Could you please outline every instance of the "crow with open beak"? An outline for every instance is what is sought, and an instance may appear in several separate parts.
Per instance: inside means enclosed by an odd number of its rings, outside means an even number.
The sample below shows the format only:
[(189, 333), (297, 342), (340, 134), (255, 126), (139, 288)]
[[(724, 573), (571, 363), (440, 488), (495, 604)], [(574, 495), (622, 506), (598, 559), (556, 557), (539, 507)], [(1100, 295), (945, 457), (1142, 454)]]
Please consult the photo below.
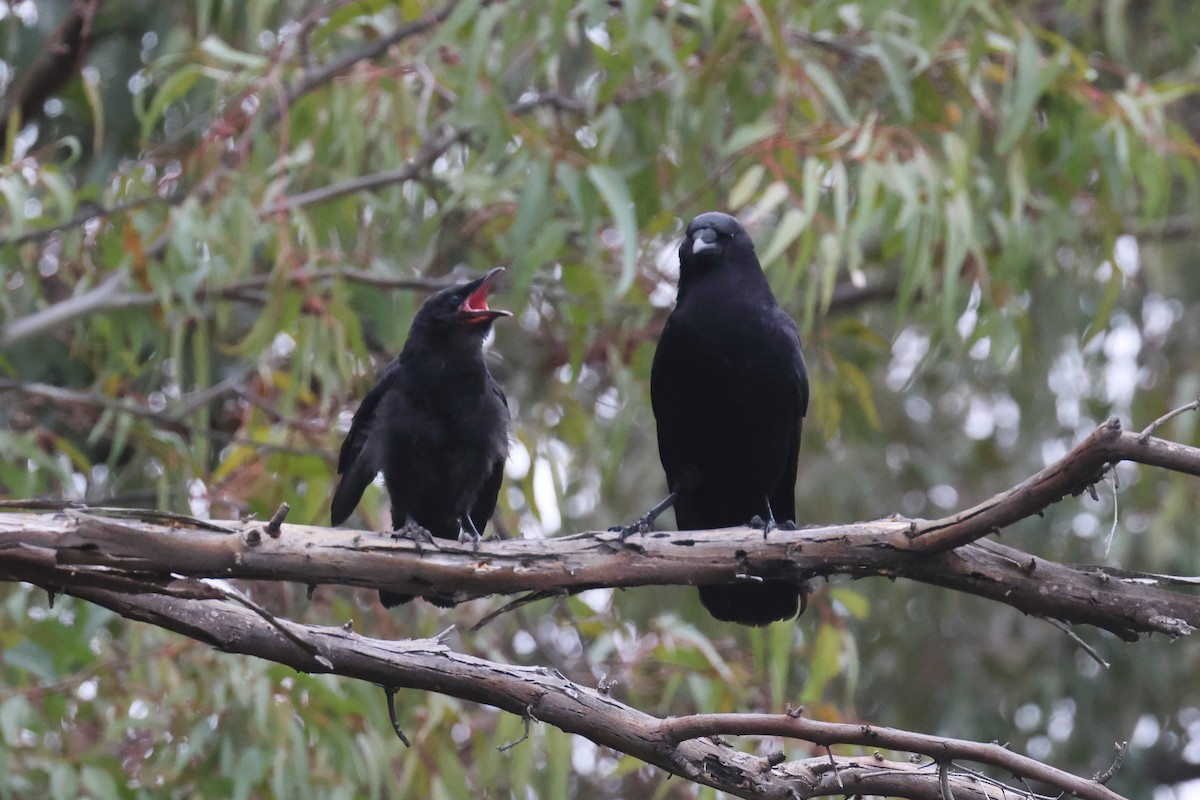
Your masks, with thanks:
[[(339, 455), (338, 472), (342, 477), (331, 504), (332, 524), (339, 525), (349, 517), (369, 483), (382, 471), (390, 500), (394, 535), (429, 541), (431, 536), (477, 542), (495, 509), (508, 449), (510, 420), (506, 397), (486, 366), (482, 345), (495, 320), (511, 312), (488, 308), (487, 297), (503, 267), (497, 267), (473, 282), (441, 290), (428, 298), (415, 315), (404, 347), (360, 405)], [(411, 600), (413, 596), (381, 592), (381, 600), (388, 608)], [(450, 598), (427, 597), (440, 606), (454, 605)]]

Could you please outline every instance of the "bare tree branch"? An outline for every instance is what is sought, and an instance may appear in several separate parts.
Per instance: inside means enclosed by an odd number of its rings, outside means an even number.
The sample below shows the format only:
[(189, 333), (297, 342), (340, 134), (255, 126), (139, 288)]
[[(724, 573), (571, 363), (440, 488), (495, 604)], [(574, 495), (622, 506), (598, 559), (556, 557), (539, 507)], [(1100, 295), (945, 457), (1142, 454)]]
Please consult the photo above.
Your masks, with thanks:
[[(260, 614), (224, 600), (183, 600), (155, 594), (136, 595), (86, 587), (72, 587), (69, 593), (111, 609), (125, 617), (154, 624), (207, 643), (220, 650), (268, 659), (305, 672), (329, 672), (386, 686), (433, 691), (524, 715), (635, 757), (684, 778), (746, 798), (809, 798), (858, 793), (939, 800), (942, 789), (938, 770), (885, 759), (882, 755), (818, 757), (786, 762), (745, 753), (710, 737), (720, 735), (777, 736), (831, 746), (848, 744), (920, 753), (941, 764), (952, 757), (995, 766), (1018, 778), (1037, 780), (1086, 800), (1121, 800), (1120, 796), (1096, 782), (1074, 776), (1000, 747), (879, 727), (801, 719), (789, 714), (720, 714), (661, 719), (621, 703), (610, 692), (575, 684), (553, 669), (507, 665), (457, 653), (438, 639), (389, 641), (364, 637), (342, 627), (325, 627), (265, 618)], [(969, 773), (953, 772), (947, 777), (956, 798), (995, 798), (1030, 795)]]
[(1061, 459), (1017, 486), (974, 507), (938, 520), (917, 522), (911, 549), (921, 552), (944, 552), (997, 531), (1019, 520), (1035, 514), (1069, 494), (1077, 495), (1100, 481), (1109, 466), (1120, 461), (1133, 461), (1200, 477), (1200, 449), (1149, 436), (1148, 431), (1138, 434), (1123, 432), (1120, 422), (1114, 417), (1105, 422)]
[[(855, 793), (938, 799), (1033, 796), (951, 763), (968, 760), (1084, 798), (1119, 798), (1099, 782), (1070, 775), (1000, 747), (873, 726), (802, 719), (798, 714), (718, 714), (659, 719), (617, 702), (606, 687), (592, 689), (574, 684), (552, 669), (507, 666), (454, 653), (441, 641), (384, 642), (355, 635), (344, 628), (323, 628), (276, 618), (215, 577), (346, 584), (463, 600), (495, 593), (575, 591), (598, 586), (717, 583), (759, 579), (804, 581), (818, 575), (906, 577), (991, 598), (1032, 614), (1105, 628), (1131, 641), (1141, 633), (1187, 634), (1200, 623), (1200, 598), (1154, 584), (1155, 577), (1058, 564), (978, 537), (1087, 489), (1111, 462), (1129, 460), (1200, 475), (1200, 449), (1125, 431), (1110, 419), (1062, 459), (1023, 483), (967, 511), (939, 521), (886, 520), (773, 533), (767, 541), (754, 528), (650, 534), (623, 541), (615, 533), (585, 533), (553, 540), (514, 540), (483, 544), (478, 551), (447, 541), (433, 551), (382, 534), (280, 524), (278, 538), (263, 536), (261, 523), (203, 521), (127, 510), (62, 508), (58, 513), (0, 513), (0, 579), (24, 581), (105, 605), (126, 616), (175, 630), (224, 650), (251, 654), (315, 673), (327, 671), (392, 687), (427, 689), (501, 708), (576, 733), (697, 782), (745, 797), (814, 797)], [(737, 751), (716, 737), (725, 736), (780, 736), (825, 748), (827, 754), (784, 763), (784, 756), (758, 757)], [(918, 753), (933, 760), (924, 767), (874, 757), (833, 756), (832, 746), (855, 746)]]
[[(285, 90), (283, 102), (278, 106), (289, 107), (302, 97), (344, 74), (360, 62), (372, 60), (381, 56), (391, 47), (407, 39), (435, 28), (447, 19), (457, 5), (457, 0), (452, 0), (440, 8), (412, 22), (397, 27), (385, 35), (373, 40), (367, 45), (360, 49), (344, 53), (322, 65), (308, 69)], [(282, 116), (276, 107), (266, 115), (265, 124), (270, 127), (278, 123)], [(485, 0), (480, 5), (488, 5), (493, 0)]]
[[(145, 404), (110, 396), (94, 391), (86, 391), (39, 383), (26, 382), (0, 377), (0, 394), (11, 393), (46, 401), (57, 406), (78, 406), (110, 410), (147, 420), (159, 429), (173, 432), (179, 435), (201, 437), (224, 445), (233, 444), (251, 447), (260, 452), (276, 452), (303, 455), (319, 455), (332, 460), (336, 453), (313, 447), (300, 447), (257, 440), (188, 422), (187, 418), (202, 406), (239, 387), (251, 370), (247, 369), (234, 374), (214, 386), (187, 395), (176, 405), (158, 412)], [(296, 422), (292, 421), (288, 425), (299, 427)]]
[[(123, 271), (116, 271), (94, 288), (16, 320), (0, 330), (0, 350), (26, 339), (56, 331), (79, 318), (93, 314), (135, 308), (150, 308), (163, 304), (163, 296), (153, 292), (129, 292), (122, 289), (129, 278)], [(456, 282), (454, 274), (441, 278), (423, 278), (393, 275), (367, 270), (331, 268), (311, 271), (289, 273), (281, 279), (285, 282), (297, 286), (338, 279), (353, 283), (387, 289), (434, 291)], [(262, 304), (266, 298), (257, 293), (279, 278), (271, 275), (258, 275), (238, 282), (211, 287), (202, 286), (185, 299), (198, 304), (211, 299)], [(185, 300), (184, 295), (176, 295), (176, 299)]]
[(466, 138), (468, 131), (456, 130), (445, 134), (423, 146), (418, 154), (406, 166), (358, 177), (325, 186), (295, 195), (281, 196), (275, 201), (267, 204), (259, 212), (264, 217), (277, 213), (282, 213), (305, 206), (332, 200), (354, 193), (407, 182), (414, 179), (431, 166), (454, 144)]
[[(624, 540), (612, 532), (590, 532), (550, 540), (524, 539), (485, 543), (477, 550), (446, 541), (435, 551), (379, 533), (282, 524), (278, 538), (263, 538), (253, 523), (162, 523), (149, 519), (109, 519), (103, 510), (68, 510), (61, 514), (0, 514), (0, 576), (46, 584), (47, 575), (70, 564), (70, 573), (58, 578), (62, 585), (86, 585), (93, 575), (114, 574), (289, 580), (306, 584), (348, 584), (401, 593), (435, 595), (460, 601), (495, 594), (577, 592), (588, 588), (657, 585), (701, 585), (752, 580), (790, 580), (802, 585), (816, 576), (903, 577), (988, 598), (1033, 615), (1103, 628), (1130, 642), (1149, 632), (1182, 637), (1200, 626), (1200, 597), (1170, 588), (1190, 581), (1057, 563), (980, 537), (1039, 511), (1068, 494), (1078, 494), (1096, 480), (1105, 464), (1126, 459), (1193, 474), (1200, 474), (1200, 449), (1122, 431), (1118, 422), (1110, 419), (1058, 462), (1019, 485), (967, 511), (933, 522), (893, 518), (852, 524), (773, 532), (768, 539), (751, 527), (715, 531), (657, 532)], [(39, 554), (37, 580), (5, 561), (12, 552), (21, 552), (26, 571), (33, 553)], [(940, 537), (945, 547), (927, 547), (925, 537)]]

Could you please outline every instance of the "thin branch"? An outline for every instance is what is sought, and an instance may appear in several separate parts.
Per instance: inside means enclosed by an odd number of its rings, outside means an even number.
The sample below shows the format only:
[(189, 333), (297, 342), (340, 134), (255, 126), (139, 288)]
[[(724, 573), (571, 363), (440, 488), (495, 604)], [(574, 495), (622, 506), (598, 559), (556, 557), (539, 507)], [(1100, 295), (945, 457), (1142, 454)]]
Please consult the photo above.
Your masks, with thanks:
[[(143, 621), (204, 641), (221, 650), (268, 659), (306, 672), (315, 670), (311, 658), (292, 643), (295, 636), (329, 658), (329, 672), (386, 686), (427, 690), (485, 704), (558, 727), (691, 780), (743, 798), (811, 798), (846, 792), (935, 800), (941, 796), (941, 778), (910, 763), (887, 761), (880, 757), (837, 757), (831, 770), (823, 757), (776, 764), (708, 738), (714, 733), (785, 737), (824, 744), (853, 744), (863, 741), (945, 759), (948, 753), (961, 753), (963, 759), (996, 763), (1088, 800), (1121, 800), (1120, 796), (1103, 786), (990, 745), (872, 726), (799, 720), (786, 714), (720, 714), (662, 719), (623, 704), (607, 693), (569, 681), (555, 670), (497, 663), (451, 651), (440, 639), (388, 641), (364, 637), (340, 627), (305, 625), (278, 619), (292, 634), (288, 636), (257, 614), (224, 600), (182, 601), (157, 595), (132, 595), (74, 586), (68, 592), (113, 610), (128, 618)], [(1004, 791), (964, 773), (949, 776), (957, 800), (998, 800)]]
[[(13, 392), (29, 397), (45, 399), (53, 404), (107, 409), (145, 419), (162, 429), (181, 435), (199, 436), (227, 445), (251, 447), (262, 452), (274, 452), (301, 455), (318, 455), (331, 460), (337, 454), (310, 447), (297, 447), (256, 440), (187, 422), (186, 417), (197, 411), (201, 405), (219, 396), (216, 390), (226, 382), (184, 397), (179, 408), (169, 411), (155, 411), (147, 405), (112, 397), (96, 392), (91, 392), (38, 383), (29, 383), (0, 377), (0, 393)], [(240, 379), (227, 385), (227, 389), (235, 388)]]
[(1070, 775), (1029, 757), (1020, 755), (998, 744), (987, 744), (865, 724), (828, 722), (785, 714), (723, 713), (690, 715), (662, 720), (660, 731), (668, 741), (679, 742), (704, 737), (745, 735), (782, 737), (807, 741), (821, 746), (852, 745), (924, 754), (942, 763), (951, 760), (966, 760), (999, 768), (1017, 777), (1040, 781), (1083, 797), (1099, 797), (1096, 782)]
[(1114, 417), (1106, 421), (1061, 459), (1015, 487), (969, 509), (938, 520), (919, 521), (914, 524), (911, 549), (917, 552), (935, 553), (949, 550), (980, 538), (1039, 512), (1068, 495), (1079, 494), (1100, 481), (1109, 466), (1120, 461), (1132, 461), (1200, 477), (1200, 449), (1144, 435), (1123, 432), (1120, 422)]
[(260, 209), (260, 216), (265, 217), (290, 211), (301, 207), (333, 200), (356, 192), (372, 190), (413, 180), (431, 166), (455, 144), (465, 139), (467, 135), (466, 130), (455, 130), (440, 137), (422, 147), (419, 153), (405, 166), (381, 172), (357, 177), (294, 195), (282, 196)]
[[(136, 308), (149, 308), (160, 306), (165, 299), (155, 292), (133, 292), (119, 291), (125, 280), (124, 273), (116, 272), (95, 288), (17, 320), (0, 330), (0, 348), (9, 347), (27, 338), (57, 331), (76, 319), (93, 314)], [(435, 291), (457, 282), (458, 275), (452, 274), (437, 278), (406, 277), (366, 270), (331, 268), (304, 272), (290, 272), (281, 279), (290, 285), (301, 286), (323, 281), (338, 280), (384, 289)], [(258, 275), (241, 281), (213, 287), (200, 286), (190, 295), (174, 295), (175, 300), (198, 304), (214, 299), (263, 305), (267, 298), (251, 293), (265, 288), (278, 278), (272, 275)]]
[(132, 198), (106, 207), (96, 204), (84, 204), (81, 210), (68, 219), (50, 226), (29, 231), (12, 236), (0, 237), (0, 247), (17, 246), (46, 239), (55, 234), (84, 225), (94, 219), (113, 216), (120, 213), (153, 204), (177, 202), (173, 198), (149, 195)]
[[(283, 102), (274, 106), (265, 118), (265, 125), (270, 128), (281, 120), (280, 107), (289, 108), (303, 96), (329, 83), (347, 72), (360, 62), (373, 60), (383, 55), (389, 49), (404, 40), (433, 29), (446, 20), (457, 5), (457, 0), (453, 0), (447, 4), (417, 20), (397, 27), (390, 32), (373, 40), (363, 48), (342, 54), (323, 65), (305, 70), (303, 74), (285, 90)], [(480, 5), (488, 5), (491, 0), (484, 0)]]
[(411, 747), (411, 743), (403, 731), (399, 723), (396, 711), (394, 697), (397, 691), (396, 687), (388, 686), (384, 687), (386, 697), (389, 720), (396, 735), (406, 747)]
[(313, 645), (305, 638), (300, 635), (265, 608), (251, 599), (226, 581), (218, 579), (206, 579), (205, 583), (217, 589), (225, 599), (231, 600), (252, 611), (269, 624), (311, 657), (321, 667), (327, 670), (332, 669), (332, 663)]
[(498, 752), (505, 752), (512, 749), (528, 739), (530, 734), (531, 723), (534, 718), (532, 706), (527, 706), (523, 715), (523, 734), (519, 739), (497, 747)]
[(16, 320), (0, 329), (0, 350), (6, 349), (27, 338), (59, 329), (80, 317), (102, 310), (115, 310), (130, 307), (124, 302), (125, 294), (120, 291), (127, 277), (125, 271), (115, 271), (94, 288), (52, 305), (47, 308)]
[(1093, 780), (1102, 785), (1106, 785), (1113, 778), (1123, 765), (1128, 747), (1128, 741), (1114, 743), (1116, 753), (1113, 763), (1104, 771), (1095, 775)]
[(1138, 437), (1139, 442), (1145, 443), (1153, 432), (1160, 426), (1170, 420), (1184, 413), (1200, 408), (1200, 398), (1189, 403), (1174, 409), (1150, 423), (1146, 428), (1142, 430)]
[(1085, 641), (1066, 624), (1059, 620), (1049, 617), (1043, 618), (1050, 624), (1057, 628), (1065, 634), (1086, 654), (1094, 660), (1101, 666), (1106, 669), (1110, 668), (1110, 663), (1101, 656), (1098, 651)]

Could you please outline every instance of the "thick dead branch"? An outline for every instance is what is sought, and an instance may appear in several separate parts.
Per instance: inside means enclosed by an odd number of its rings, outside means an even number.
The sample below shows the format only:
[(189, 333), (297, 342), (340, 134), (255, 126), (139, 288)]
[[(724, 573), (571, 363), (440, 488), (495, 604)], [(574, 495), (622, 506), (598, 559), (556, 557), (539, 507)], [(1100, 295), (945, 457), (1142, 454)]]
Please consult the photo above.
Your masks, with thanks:
[(0, 513), (0, 577), (48, 585), (87, 586), (119, 576), (162, 582), (172, 575), (295, 581), (304, 584), (342, 584), (407, 593), (429, 593), (462, 601), (487, 595), (542, 591), (580, 591), (588, 588), (704, 584), (761, 578), (802, 580), (817, 575), (904, 577), (997, 600), (1029, 613), (1107, 629), (1130, 641), (1152, 631), (1179, 636), (1200, 625), (1200, 599), (1178, 591), (1053, 562), (992, 542), (975, 542), (948, 553), (922, 554), (905, 550), (909, 522), (892, 520), (774, 533), (767, 542), (755, 528), (657, 533), (622, 544), (617, 534), (599, 531), (551, 540), (513, 540), (483, 543), (477, 552), (452, 542), (419, 554), (411, 542), (376, 533), (283, 524), (278, 538), (260, 536), (261, 523), (226, 522), (227, 532), (179, 523), (109, 518), (70, 509), (62, 513)]
[[(137, 595), (87, 587), (72, 587), (68, 593), (112, 609), (123, 616), (163, 627), (207, 643), (221, 650), (269, 659), (305, 672), (329, 672), (382, 685), (439, 692), (532, 718), (638, 758), (674, 774), (744, 798), (808, 798), (859, 793), (936, 800), (941, 792), (938, 770), (886, 759), (881, 755), (827, 758), (823, 756), (781, 763), (739, 751), (710, 737), (720, 735), (777, 736), (824, 745), (858, 745), (917, 753), (941, 763), (952, 757), (994, 766), (1018, 778), (1039, 781), (1087, 800), (1120, 800), (1120, 796), (1096, 782), (1074, 776), (993, 745), (954, 740), (880, 727), (806, 720), (787, 714), (722, 714), (660, 719), (623, 704), (607, 692), (573, 683), (552, 669), (501, 664), (454, 652), (439, 639), (390, 641), (367, 638), (342, 628), (305, 625), (279, 619), (269, 621), (253, 611), (223, 600), (189, 601), (153, 594)], [(1001, 783), (985, 781), (973, 774), (954, 772), (948, 777), (956, 798), (998, 798), (1006, 796)], [(1007, 786), (1008, 797), (1023, 794)]]
[(903, 577), (996, 600), (1029, 614), (1107, 629), (1129, 642), (1154, 631), (1176, 637), (1200, 627), (1200, 598), (1168, 587), (1181, 585), (1177, 580), (1157, 582), (1146, 575), (1124, 576), (1099, 568), (1063, 565), (980, 537), (1037, 512), (1066, 495), (1081, 492), (1098, 479), (1108, 463), (1126, 459), (1200, 475), (1200, 449), (1124, 432), (1111, 419), (1061, 460), (1020, 485), (960, 514), (937, 521), (894, 519), (772, 533), (767, 541), (754, 528), (650, 534), (622, 540), (616, 533), (592, 532), (551, 540), (513, 540), (483, 544), (478, 551), (449, 542), (435, 551), (419, 552), (412, 542), (377, 533), (281, 524), (278, 538), (262, 537), (255, 523), (190, 524), (185, 521), (106, 517), (104, 511), (65, 510), (59, 514), (0, 514), (0, 575), (50, 586), (85, 586), (120, 575), (151, 578), (161, 584), (170, 575), (278, 580), (352, 585), (403, 593), (433, 594), (461, 601), (494, 594), (575, 592), (590, 588), (656, 585), (699, 585), (760, 579), (805, 581), (816, 576)]

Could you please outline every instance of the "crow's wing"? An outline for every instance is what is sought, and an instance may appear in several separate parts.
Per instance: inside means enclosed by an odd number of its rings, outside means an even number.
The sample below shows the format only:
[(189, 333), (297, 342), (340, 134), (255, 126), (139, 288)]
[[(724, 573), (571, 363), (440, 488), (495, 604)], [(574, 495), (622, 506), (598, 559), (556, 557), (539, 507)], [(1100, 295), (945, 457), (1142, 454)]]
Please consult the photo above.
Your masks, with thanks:
[(338, 472), (342, 479), (335, 492), (331, 507), (331, 523), (338, 526), (347, 519), (354, 510), (367, 486), (371, 483), (382, 468), (381, 450), (378, 442), (372, 442), (372, 433), (375, 428), (375, 418), (382, 399), (390, 392), (399, 390), (403, 377), (402, 363), (397, 358), (388, 367), (379, 381), (366, 396), (354, 416), (351, 428), (343, 444), (339, 455)]
[[(497, 500), (504, 473), (505, 457), (499, 457), (494, 463), (489, 474), (480, 488), (469, 511), (471, 520), (475, 525), (478, 532), (482, 534), (486, 526), (493, 515), (497, 504)], [(508, 408), (506, 396), (496, 381), (489, 375), (490, 388), (506, 409)]]

